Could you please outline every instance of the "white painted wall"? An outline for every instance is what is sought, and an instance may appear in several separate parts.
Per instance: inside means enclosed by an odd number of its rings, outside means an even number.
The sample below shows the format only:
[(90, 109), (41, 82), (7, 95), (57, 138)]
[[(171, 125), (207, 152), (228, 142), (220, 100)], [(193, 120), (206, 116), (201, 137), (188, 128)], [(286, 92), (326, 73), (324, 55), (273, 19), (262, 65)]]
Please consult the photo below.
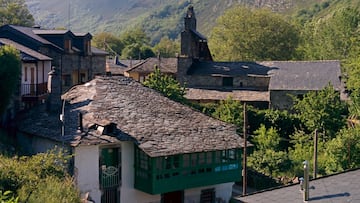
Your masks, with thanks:
[(97, 203), (101, 203), (101, 194), (99, 180), (99, 145), (92, 145), (90, 146), (79, 146), (75, 148), (74, 152), (75, 158), (74, 157), (75, 174), (77, 185), (79, 189), (82, 194), (89, 192), (91, 198)]
[(133, 142), (123, 142), (121, 147), (122, 151), (122, 158), (121, 156), (122, 163), (122, 175), (121, 173), (122, 180), (122, 184), (120, 194), (121, 198), (121, 202), (128, 203), (160, 203), (161, 199), (161, 195), (152, 195), (142, 192), (138, 190), (134, 189), (134, 146)]
[[(79, 146), (75, 148), (75, 174), (78, 187), (83, 195), (88, 191), (91, 197), (95, 202), (100, 203), (101, 201), (101, 192), (99, 186), (99, 146)], [(140, 191), (134, 188), (134, 146), (132, 142), (121, 142), (121, 162), (122, 167), (121, 175), (120, 202), (131, 203), (161, 203), (161, 195), (151, 195)], [(184, 190), (185, 203), (199, 203), (200, 201), (201, 190), (212, 188), (215, 188), (217, 198), (221, 198), (224, 202), (228, 202), (231, 196), (233, 183), (225, 183), (221, 184)]]

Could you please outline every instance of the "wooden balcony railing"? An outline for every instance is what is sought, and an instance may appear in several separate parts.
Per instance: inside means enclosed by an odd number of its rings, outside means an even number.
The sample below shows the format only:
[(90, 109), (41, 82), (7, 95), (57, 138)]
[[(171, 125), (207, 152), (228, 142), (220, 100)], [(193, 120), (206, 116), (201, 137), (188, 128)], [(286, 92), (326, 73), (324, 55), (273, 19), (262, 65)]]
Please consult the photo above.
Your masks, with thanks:
[(23, 97), (33, 97), (40, 96), (46, 94), (47, 94), (47, 83), (43, 83), (39, 84), (22, 84), (21, 87), (21, 93)]

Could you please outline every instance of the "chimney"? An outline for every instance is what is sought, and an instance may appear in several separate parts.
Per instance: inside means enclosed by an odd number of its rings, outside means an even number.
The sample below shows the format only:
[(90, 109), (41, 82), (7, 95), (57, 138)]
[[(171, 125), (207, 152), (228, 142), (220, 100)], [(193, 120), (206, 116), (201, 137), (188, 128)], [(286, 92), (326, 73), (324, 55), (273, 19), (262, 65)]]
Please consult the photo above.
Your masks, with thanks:
[(47, 102), (47, 110), (50, 112), (56, 113), (60, 113), (61, 111), (62, 104), (61, 99), (61, 80), (59, 72), (57, 68), (53, 67), (51, 71), (48, 74), (48, 92), (49, 94)]
[(119, 64), (118, 55), (116, 55), (114, 59), (114, 64), (117, 65)]
[(304, 194), (303, 198), (304, 202), (307, 202), (309, 199), (309, 165), (308, 161), (304, 161), (303, 164), (304, 173), (303, 184), (303, 196)]
[(191, 30), (189, 29), (196, 30), (196, 19), (194, 10), (193, 6), (189, 6), (185, 17), (184, 16), (185, 26), (185, 30)]
[(194, 52), (195, 48), (194, 39), (192, 31), (196, 31), (196, 19), (194, 10), (193, 6), (189, 6), (186, 14), (184, 18), (184, 29), (181, 33), (181, 55), (184, 56), (191, 58), (192, 58), (195, 56)]

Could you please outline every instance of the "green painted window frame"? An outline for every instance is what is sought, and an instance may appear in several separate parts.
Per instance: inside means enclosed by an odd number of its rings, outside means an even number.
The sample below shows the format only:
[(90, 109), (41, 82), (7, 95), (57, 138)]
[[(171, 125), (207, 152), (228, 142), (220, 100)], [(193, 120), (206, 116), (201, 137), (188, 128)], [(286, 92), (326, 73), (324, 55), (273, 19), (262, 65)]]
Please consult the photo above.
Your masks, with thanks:
[[(227, 182), (231, 182), (240, 181), (241, 177), (241, 149), (231, 149), (216, 151), (205, 152), (184, 154), (159, 157), (150, 157), (143, 152), (142, 150), (135, 146), (135, 159), (134, 163), (135, 175), (135, 188), (151, 194), (156, 194), (194, 187), (198, 187)], [(142, 166), (144, 160), (147, 160), (148, 169)], [(172, 181), (177, 186), (169, 186)], [(144, 155), (149, 158), (144, 158)]]

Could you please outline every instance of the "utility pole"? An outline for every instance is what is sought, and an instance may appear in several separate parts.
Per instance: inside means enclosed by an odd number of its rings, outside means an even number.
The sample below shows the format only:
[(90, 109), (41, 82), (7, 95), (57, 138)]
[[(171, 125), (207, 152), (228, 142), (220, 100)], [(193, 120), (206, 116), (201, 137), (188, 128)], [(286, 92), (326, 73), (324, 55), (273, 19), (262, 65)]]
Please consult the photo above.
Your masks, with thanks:
[(314, 156), (313, 171), (313, 178), (316, 179), (317, 175), (317, 159), (318, 143), (318, 134), (317, 129), (315, 129), (314, 134)]
[(243, 108), (243, 121), (244, 119), (243, 126), (243, 136), (244, 142), (243, 159), (243, 168), (242, 172), (243, 182), (243, 195), (246, 195), (247, 191), (247, 115), (246, 104), (244, 101)]

